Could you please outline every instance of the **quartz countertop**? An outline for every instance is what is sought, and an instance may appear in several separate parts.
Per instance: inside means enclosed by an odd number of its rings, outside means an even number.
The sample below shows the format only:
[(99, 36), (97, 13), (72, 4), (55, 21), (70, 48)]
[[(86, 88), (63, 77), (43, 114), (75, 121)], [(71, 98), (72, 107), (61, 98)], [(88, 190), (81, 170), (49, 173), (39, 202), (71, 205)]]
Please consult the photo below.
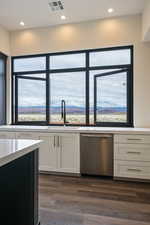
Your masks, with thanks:
[(64, 126), (32, 126), (14, 125), (6, 125), (4, 126), (0, 126), (0, 131), (7, 132), (29, 132), (39, 132), (44, 133), (42, 132), (51, 133), (91, 133), (104, 133), (121, 134), (149, 134), (150, 136), (150, 128), (124, 128), (106, 127), (82, 127)]
[(0, 167), (10, 162), (14, 161), (14, 160), (39, 148), (42, 141), (38, 140), (25, 140), (7, 139), (1, 139), (0, 142)]

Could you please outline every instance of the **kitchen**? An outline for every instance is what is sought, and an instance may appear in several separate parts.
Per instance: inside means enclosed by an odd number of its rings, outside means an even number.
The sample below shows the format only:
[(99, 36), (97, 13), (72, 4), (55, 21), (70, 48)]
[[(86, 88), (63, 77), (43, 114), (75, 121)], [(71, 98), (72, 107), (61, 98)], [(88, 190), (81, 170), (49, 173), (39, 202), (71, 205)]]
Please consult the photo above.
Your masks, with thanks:
[[(32, 197), (32, 201), (28, 199), (26, 208), (32, 205), (31, 215), (26, 209), (18, 214), (10, 213), (15, 224), (48, 225), (56, 224), (73, 225), (94, 225), (109, 224), (148, 225), (150, 221), (149, 187), (150, 171), (150, 127), (149, 86), (150, 82), (149, 73), (150, 69), (149, 60), (150, 56), (149, 19), (150, 6), (148, 1), (134, 0), (125, 4), (118, 1), (100, 1), (95, 0), (95, 6), (88, 0), (88, 7), (83, 0), (80, 11), (76, 4), (67, 0), (61, 1), (36, 2), (40, 15), (44, 20), (40, 21), (38, 11), (33, 17), (33, 10), (35, 6), (35, 0), (30, 1), (30, 10), (27, 1), (23, 8), (18, 0), (12, 5), (6, 0), (0, 3), (1, 24), (0, 31), (1, 36), (0, 41), (0, 101), (1, 105), (0, 114), (0, 145), (5, 147), (0, 147), (0, 164), (6, 158), (3, 148), (11, 148), (7, 157), (12, 159), (1, 165), (1, 170), (5, 169), (1, 176), (7, 178), (7, 165), (12, 166), (21, 186), (16, 185), (16, 190), (12, 187), (13, 191), (24, 190), (25, 194), (29, 184)], [(17, 167), (17, 161), (31, 156), (29, 149), (35, 154), (30, 160), (36, 161), (36, 168), (31, 167), (16, 170), (25, 171), (25, 177), (32, 174), (35, 179), (26, 179), (26, 185), (22, 185), (24, 181), (15, 170), (15, 162)], [(16, 201), (16, 208), (23, 204), (23, 194), (19, 192), (22, 202)], [(9, 177), (8, 181), (2, 179), (1, 188), (11, 181)], [(5, 189), (5, 195), (12, 196), (9, 189)], [(29, 147), (16, 147), (27, 142)], [(3, 15), (6, 11), (10, 12), (6, 20)], [(6, 208), (2, 207), (3, 212), (7, 211), (8, 204), (4, 204)], [(89, 14), (85, 11), (83, 16), (84, 7), (88, 10), (91, 5)], [(28, 222), (22, 218), (29, 218)], [(5, 224), (11, 224), (9, 220)], [(39, 185), (37, 181), (39, 176)]]

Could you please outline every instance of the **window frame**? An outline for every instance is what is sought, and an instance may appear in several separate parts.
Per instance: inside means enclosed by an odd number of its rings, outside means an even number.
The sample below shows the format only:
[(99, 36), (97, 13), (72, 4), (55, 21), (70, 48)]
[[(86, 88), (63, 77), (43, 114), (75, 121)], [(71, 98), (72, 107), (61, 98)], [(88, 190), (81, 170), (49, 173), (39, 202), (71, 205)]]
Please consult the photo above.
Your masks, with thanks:
[[(134, 126), (133, 121), (133, 64), (134, 60), (133, 58), (134, 46), (132, 45), (127, 45), (129, 46), (125, 46), (111, 47), (105, 48), (91, 49), (76, 51), (61, 52), (42, 54), (33, 55), (13, 56), (11, 57), (12, 75), (12, 124), (15, 125), (37, 125), (58, 126), (63, 126), (63, 124), (50, 124), (49, 121), (49, 114), (50, 110), (49, 99), (49, 84), (50, 74), (53, 73), (77, 72), (85, 72), (86, 80), (85, 78), (86, 85), (85, 96), (86, 108), (85, 121), (86, 121), (85, 125), (81, 124), (65, 124), (68, 126), (75, 126), (108, 127), (132, 127)], [(127, 98), (128, 106), (127, 110), (128, 116), (127, 114), (128, 121), (125, 123), (108, 122), (97, 124), (90, 124), (90, 117), (89, 108), (90, 104), (89, 93), (89, 81), (90, 71), (95, 70), (103, 70), (105, 69), (107, 70), (112, 69), (127, 69), (128, 71), (127, 80), (128, 78), (127, 94)], [(16, 118), (18, 117), (17, 113), (16, 104), (14, 104), (14, 98), (17, 94), (16, 90), (14, 93), (14, 77), (17, 76), (27, 75), (29, 74), (34, 76), (36, 74), (44, 74), (42, 73), (46, 74), (46, 121), (43, 122), (39, 121), (25, 121), (19, 122)], [(92, 52), (109, 51), (122, 50), (126, 50), (124, 49), (129, 49), (131, 54), (131, 64), (121, 65), (96, 66), (90, 66), (90, 53)], [(50, 69), (50, 58), (51, 56), (60, 55), (77, 54), (81, 54), (84, 53), (85, 55), (85, 67), (74, 68), (64, 69)], [(15, 59), (38, 57), (42, 57), (43, 56), (47, 57), (46, 58), (46, 70), (31, 71), (19, 72), (14, 72), (14, 63)]]
[[(41, 81), (45, 81), (45, 85), (46, 83), (46, 79), (44, 78), (39, 78), (35, 77), (34, 79), (34, 77), (22, 76), (17, 75), (17, 77), (16, 75), (14, 79), (15, 85), (15, 90), (16, 88), (15, 95), (15, 107), (16, 105), (15, 110), (15, 124), (19, 123), (20, 125), (25, 123), (28, 124), (33, 124), (31, 125), (35, 124), (36, 125), (37, 123), (41, 125), (45, 125), (46, 124), (46, 120), (42, 121), (19, 121), (18, 118), (19, 115), (18, 110), (18, 86), (19, 79), (30, 80), (34, 80), (34, 81), (36, 80)], [(46, 105), (45, 106), (47, 109)]]
[[(53, 72), (49, 73), (49, 82), (50, 80), (50, 78), (52, 74), (58, 74), (56, 76), (59, 74), (64, 73), (62, 74), (73, 73), (83, 72), (85, 73), (81, 75), (84, 76), (85, 80), (85, 91), (84, 89), (85, 95), (85, 123), (84, 124), (80, 123), (81, 124), (76, 124), (74, 123), (70, 125), (70, 123), (68, 124), (66, 122), (66, 126), (70, 126), (68, 125), (72, 126), (85, 126), (86, 124), (86, 71), (85, 70), (83, 71), (77, 71), (67, 72), (69, 71), (65, 72), (55, 72), (57, 73)], [(50, 124), (48, 125), (54, 126), (52, 125), (56, 126), (57, 125), (58, 126), (62, 124), (56, 123), (58, 124), (52, 123), (48, 123)], [(50, 82), (49, 83), (49, 94), (50, 92)], [(50, 101), (50, 97), (48, 97), (49, 103)], [(49, 122), (50, 122), (50, 113), (49, 115)]]
[[(97, 112), (96, 114), (97, 108), (97, 78), (100, 77), (109, 76), (122, 73), (122, 72), (126, 72), (127, 78), (127, 86), (126, 91), (127, 89), (127, 96), (130, 91), (129, 86), (129, 75), (130, 77), (129, 69), (125, 68), (124, 69), (120, 69), (115, 71), (109, 72), (104, 73), (97, 75), (94, 76), (94, 122), (97, 126), (101, 126), (106, 127), (110, 124), (113, 126), (117, 124), (120, 127), (124, 125), (124, 122), (97, 122)], [(128, 97), (127, 99), (127, 109), (128, 107), (127, 114), (127, 122), (126, 122), (127, 124), (130, 118), (129, 107), (130, 105)]]

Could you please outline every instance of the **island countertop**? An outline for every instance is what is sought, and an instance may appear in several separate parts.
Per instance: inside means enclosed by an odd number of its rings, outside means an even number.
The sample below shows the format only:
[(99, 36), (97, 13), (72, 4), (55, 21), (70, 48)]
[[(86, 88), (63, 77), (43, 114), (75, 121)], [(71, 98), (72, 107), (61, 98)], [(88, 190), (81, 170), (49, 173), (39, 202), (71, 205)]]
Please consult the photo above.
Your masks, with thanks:
[(8, 139), (1, 139), (0, 142), (0, 167), (10, 162), (14, 161), (14, 160), (23, 156), (39, 148), (42, 141), (38, 140), (26, 140)]

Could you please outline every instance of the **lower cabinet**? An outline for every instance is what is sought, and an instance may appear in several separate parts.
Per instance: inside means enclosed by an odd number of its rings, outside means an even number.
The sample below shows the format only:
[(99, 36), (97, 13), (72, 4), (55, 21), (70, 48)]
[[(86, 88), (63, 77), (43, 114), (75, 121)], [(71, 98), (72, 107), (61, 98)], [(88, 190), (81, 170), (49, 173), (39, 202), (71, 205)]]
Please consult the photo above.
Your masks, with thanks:
[(53, 134), (55, 133), (42, 133), (36, 132), (32, 133), (28, 132), (20, 132), (16, 133), (16, 138), (21, 139), (32, 139), (37, 140), (35, 139), (43, 140), (40, 147), (39, 156), (39, 168), (41, 172), (52, 172), (73, 173), (80, 173), (80, 136), (79, 134), (59, 133)]
[(38, 140), (39, 138), (38, 139), (38, 134), (37, 133), (23, 132), (17, 132), (16, 134), (16, 138), (19, 139), (27, 139)]
[(115, 166), (115, 177), (126, 178), (142, 179), (146, 180), (150, 180), (150, 163), (148, 162), (129, 161), (116, 161)]
[(54, 172), (71, 173), (80, 173), (80, 152), (79, 135), (77, 134), (66, 134), (62, 133), (58, 134), (59, 133), (55, 134), (50, 134), (44, 135), (46, 134), (40, 134), (39, 139), (45, 141), (41, 144), (40, 153), (40, 171)]
[(146, 180), (150, 180), (150, 135), (114, 135), (114, 177), (119, 179), (124, 178), (136, 179), (141, 180), (141, 179)]
[(69, 173), (80, 173), (80, 138), (78, 134), (60, 134), (58, 138), (59, 139), (58, 144), (58, 169), (60, 172)]
[(16, 137), (15, 133), (13, 132), (0, 132), (0, 139), (15, 139)]
[(39, 155), (39, 159), (40, 161), (39, 163), (40, 167), (40, 171), (55, 172), (57, 170), (58, 160), (58, 155), (56, 147), (56, 137), (52, 134), (40, 134), (39, 137), (40, 140), (44, 140), (43, 141), (41, 144)]

